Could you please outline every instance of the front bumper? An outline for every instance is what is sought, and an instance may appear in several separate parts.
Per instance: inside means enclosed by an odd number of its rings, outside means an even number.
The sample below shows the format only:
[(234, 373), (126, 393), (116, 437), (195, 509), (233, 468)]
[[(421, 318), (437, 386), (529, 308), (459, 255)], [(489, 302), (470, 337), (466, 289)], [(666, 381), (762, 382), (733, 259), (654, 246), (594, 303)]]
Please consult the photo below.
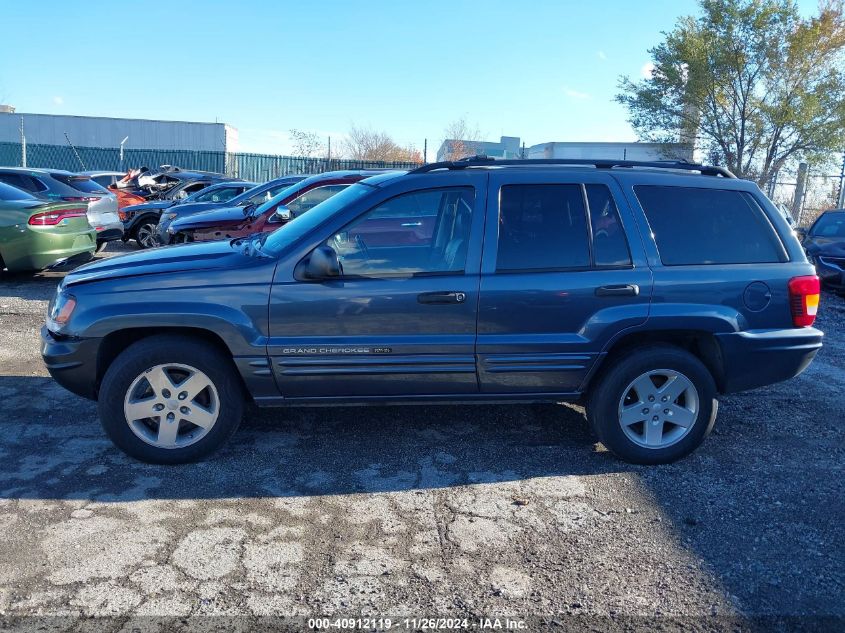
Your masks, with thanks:
[(173, 236), (167, 232), (167, 228), (171, 225), (171, 220), (167, 220), (162, 217), (159, 222), (157, 229), (156, 235), (158, 243), (162, 245), (170, 245)]
[(63, 339), (55, 337), (45, 326), (41, 327), (42, 357), (48, 371), (55, 381), (66, 389), (76, 394), (89, 399), (96, 400), (98, 388), (96, 370), (100, 339), (77, 339), (71, 338)]
[(793, 378), (805, 370), (822, 346), (823, 332), (811, 327), (780, 330), (762, 330), (720, 334), (716, 335), (722, 355), (723, 374), (720, 386), (721, 393), (730, 393), (748, 390)]

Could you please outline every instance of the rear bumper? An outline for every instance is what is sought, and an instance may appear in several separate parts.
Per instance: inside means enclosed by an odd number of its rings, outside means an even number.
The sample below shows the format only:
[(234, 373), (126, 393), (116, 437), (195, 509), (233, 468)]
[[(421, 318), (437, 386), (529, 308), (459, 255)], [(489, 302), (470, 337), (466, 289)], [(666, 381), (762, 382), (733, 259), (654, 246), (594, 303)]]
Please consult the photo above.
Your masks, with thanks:
[(100, 339), (59, 339), (55, 337), (47, 330), (46, 326), (42, 326), (41, 333), (41, 339), (42, 357), (48, 371), (55, 381), (66, 389), (76, 394), (89, 399), (96, 400), (98, 386), (96, 382), (96, 362)]
[(97, 232), (96, 238), (97, 244), (101, 243), (119, 240), (123, 238), (124, 233), (122, 223), (119, 227), (109, 228), (105, 228), (101, 231)]
[(793, 378), (803, 372), (813, 359), (822, 346), (823, 334), (820, 330), (810, 327), (781, 330), (766, 330), (716, 334), (720, 347), (723, 364), (723, 375), (720, 387), (721, 392), (730, 393), (752, 389)]
[(10, 272), (30, 270), (42, 270), (69, 260), (84, 259), (93, 255), (95, 248), (95, 234), (93, 229), (85, 232), (72, 234), (52, 234), (44, 232), (34, 237), (32, 241), (15, 253), (6, 253), (6, 266)]

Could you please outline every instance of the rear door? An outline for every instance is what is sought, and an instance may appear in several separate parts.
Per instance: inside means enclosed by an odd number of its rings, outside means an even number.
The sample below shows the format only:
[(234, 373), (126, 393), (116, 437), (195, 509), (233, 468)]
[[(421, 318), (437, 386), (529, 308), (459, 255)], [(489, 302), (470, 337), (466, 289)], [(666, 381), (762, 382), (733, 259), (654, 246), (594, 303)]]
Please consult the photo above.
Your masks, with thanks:
[(584, 169), (582, 173), (553, 170), (505, 170), (490, 175), (478, 321), (477, 358), (481, 392), (509, 394), (577, 393), (608, 340), (621, 332), (644, 322), (648, 315), (652, 280), (635, 222), (615, 180), (600, 171)]

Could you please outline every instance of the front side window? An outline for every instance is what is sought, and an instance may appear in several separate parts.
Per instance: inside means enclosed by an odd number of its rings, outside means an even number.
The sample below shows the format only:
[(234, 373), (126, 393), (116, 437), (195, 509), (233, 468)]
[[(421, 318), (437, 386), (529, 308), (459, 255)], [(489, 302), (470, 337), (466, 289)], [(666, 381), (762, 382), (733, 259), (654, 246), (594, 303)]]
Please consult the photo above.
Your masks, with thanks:
[(528, 184), (523, 185), (506, 185), (501, 188), (497, 261), (497, 271), (554, 270), (591, 267), (586, 211), (581, 184)]
[(211, 191), (204, 191), (192, 199), (197, 202), (227, 202), (241, 192), (238, 188), (219, 188)]
[(406, 193), (383, 202), (353, 222), (326, 242), (338, 255), (344, 276), (379, 277), (461, 272), (465, 269), (470, 233), (475, 190), (470, 187), (453, 187)]
[(783, 246), (761, 207), (749, 193), (735, 190), (668, 186), (638, 185), (633, 189), (646, 215), (664, 265), (736, 264), (743, 263), (775, 263), (787, 260)]

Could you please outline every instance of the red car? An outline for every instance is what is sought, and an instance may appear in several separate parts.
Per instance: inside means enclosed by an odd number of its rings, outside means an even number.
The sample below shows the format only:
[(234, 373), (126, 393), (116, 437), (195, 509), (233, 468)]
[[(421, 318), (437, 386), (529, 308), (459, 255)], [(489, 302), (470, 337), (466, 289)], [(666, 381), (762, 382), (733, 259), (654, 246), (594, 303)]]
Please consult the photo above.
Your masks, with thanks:
[(300, 215), (352, 184), (386, 170), (353, 170), (328, 172), (310, 177), (290, 186), (269, 200), (256, 207), (230, 207), (199, 213), (174, 220), (167, 230), (171, 237), (170, 244), (195, 241), (210, 241), (243, 237), (257, 233), (272, 232), (291, 219)]

